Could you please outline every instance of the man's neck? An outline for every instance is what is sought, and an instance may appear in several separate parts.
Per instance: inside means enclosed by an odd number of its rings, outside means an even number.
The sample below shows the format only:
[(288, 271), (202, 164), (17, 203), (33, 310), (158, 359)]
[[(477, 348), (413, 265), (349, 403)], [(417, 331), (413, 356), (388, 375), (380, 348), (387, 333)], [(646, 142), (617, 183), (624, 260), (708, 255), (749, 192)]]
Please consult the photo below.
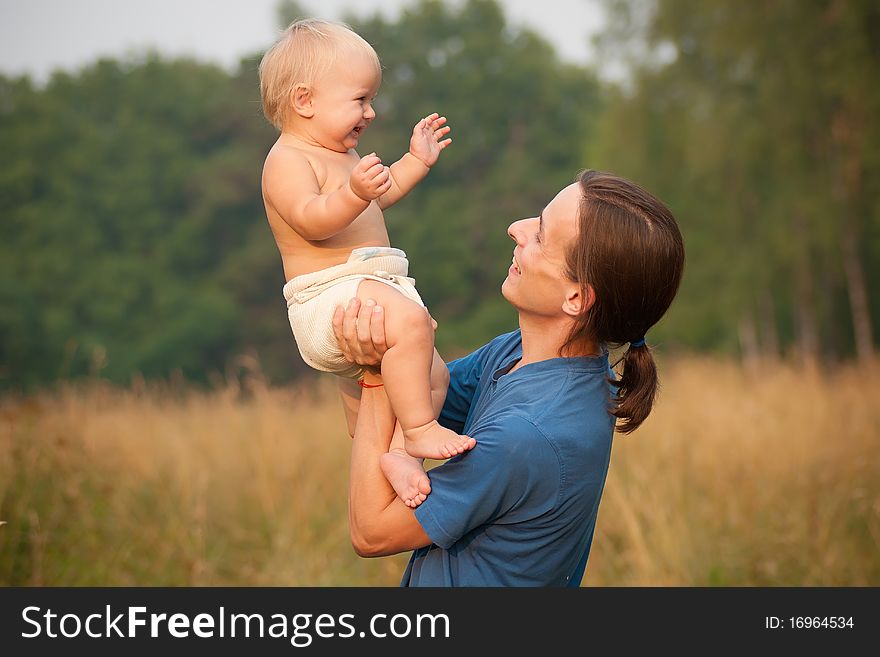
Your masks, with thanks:
[(520, 315), (520, 324), (523, 356), (513, 369), (517, 369), (527, 364), (555, 358), (562, 356), (567, 357), (586, 356), (598, 354), (599, 350), (595, 342), (587, 341), (571, 347), (564, 353), (559, 352), (568, 336), (572, 321), (568, 318), (562, 319), (527, 318)]

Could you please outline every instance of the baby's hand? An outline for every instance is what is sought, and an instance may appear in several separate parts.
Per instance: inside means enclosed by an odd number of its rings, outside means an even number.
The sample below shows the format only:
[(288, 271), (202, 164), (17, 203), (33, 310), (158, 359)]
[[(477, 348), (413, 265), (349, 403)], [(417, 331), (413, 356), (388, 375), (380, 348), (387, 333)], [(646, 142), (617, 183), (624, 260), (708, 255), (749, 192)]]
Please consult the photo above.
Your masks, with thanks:
[(349, 183), (352, 190), (359, 198), (368, 201), (378, 198), (389, 190), (392, 182), (389, 168), (383, 165), (379, 157), (375, 153), (371, 153), (360, 160), (351, 173)]
[(442, 139), (452, 130), (449, 126), (445, 126), (446, 117), (440, 117), (437, 113), (433, 113), (417, 123), (414, 128), (410, 144), (409, 152), (429, 167), (433, 166), (438, 159), (441, 151), (452, 142), (451, 138)]

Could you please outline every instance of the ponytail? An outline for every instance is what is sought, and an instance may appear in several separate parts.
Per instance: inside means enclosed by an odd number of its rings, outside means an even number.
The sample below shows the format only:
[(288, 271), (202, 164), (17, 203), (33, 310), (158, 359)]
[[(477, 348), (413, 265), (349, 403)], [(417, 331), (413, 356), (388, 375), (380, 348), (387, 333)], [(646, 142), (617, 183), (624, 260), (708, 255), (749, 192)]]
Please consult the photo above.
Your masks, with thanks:
[(612, 399), (613, 407), (610, 413), (622, 421), (617, 424), (617, 431), (627, 434), (638, 428), (651, 412), (659, 385), (656, 365), (650, 350), (646, 344), (635, 345), (631, 344), (623, 358), (623, 365), (620, 378), (611, 380), (612, 385), (617, 388), (617, 395)]
[(664, 316), (677, 292), (684, 268), (684, 244), (675, 219), (664, 204), (641, 187), (623, 178), (587, 169), (577, 177), (583, 194), (578, 211), (578, 235), (566, 252), (566, 273), (570, 281), (577, 281), (584, 293), (591, 287), (594, 302), (573, 320), (564, 348), (590, 341), (607, 345), (629, 344), (618, 379), (610, 380), (616, 390), (608, 411), (618, 420), (616, 430), (625, 434), (635, 431), (651, 413), (659, 385), (656, 365), (650, 349), (644, 342), (644, 334)]

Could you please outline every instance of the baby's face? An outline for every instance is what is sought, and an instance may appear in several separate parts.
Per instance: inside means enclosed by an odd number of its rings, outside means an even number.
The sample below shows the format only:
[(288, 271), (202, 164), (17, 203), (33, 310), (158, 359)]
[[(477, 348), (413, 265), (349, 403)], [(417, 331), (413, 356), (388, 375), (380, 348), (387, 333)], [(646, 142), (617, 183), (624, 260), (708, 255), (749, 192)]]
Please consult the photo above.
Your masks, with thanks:
[(376, 116), (373, 103), (381, 81), (381, 75), (373, 59), (366, 53), (356, 52), (345, 56), (313, 86), (313, 105), (315, 112), (310, 126), (312, 135), (323, 147), (339, 152), (346, 152), (357, 147), (360, 136)]

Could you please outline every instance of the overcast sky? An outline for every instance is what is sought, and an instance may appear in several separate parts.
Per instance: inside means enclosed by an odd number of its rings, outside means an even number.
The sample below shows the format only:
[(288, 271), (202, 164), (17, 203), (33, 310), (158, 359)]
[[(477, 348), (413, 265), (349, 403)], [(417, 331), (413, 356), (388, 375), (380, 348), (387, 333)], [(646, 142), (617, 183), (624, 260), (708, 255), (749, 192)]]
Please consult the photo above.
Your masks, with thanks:
[[(7, 75), (29, 74), (38, 81), (45, 81), (52, 70), (59, 68), (74, 71), (102, 56), (120, 57), (153, 49), (170, 56), (188, 55), (234, 68), (241, 56), (264, 50), (274, 39), (278, 29), (276, 11), (278, 0), (0, 0), (0, 73)], [(589, 36), (601, 25), (602, 17), (595, 0), (500, 0), (509, 21), (516, 25), (527, 25), (546, 36), (565, 60), (586, 63), (590, 58)], [(300, 4), (315, 17), (338, 20), (350, 8), (357, 15), (370, 15), (378, 11), (388, 17), (397, 17), (401, 7), (411, 4), (412, 0), (302, 0)]]

